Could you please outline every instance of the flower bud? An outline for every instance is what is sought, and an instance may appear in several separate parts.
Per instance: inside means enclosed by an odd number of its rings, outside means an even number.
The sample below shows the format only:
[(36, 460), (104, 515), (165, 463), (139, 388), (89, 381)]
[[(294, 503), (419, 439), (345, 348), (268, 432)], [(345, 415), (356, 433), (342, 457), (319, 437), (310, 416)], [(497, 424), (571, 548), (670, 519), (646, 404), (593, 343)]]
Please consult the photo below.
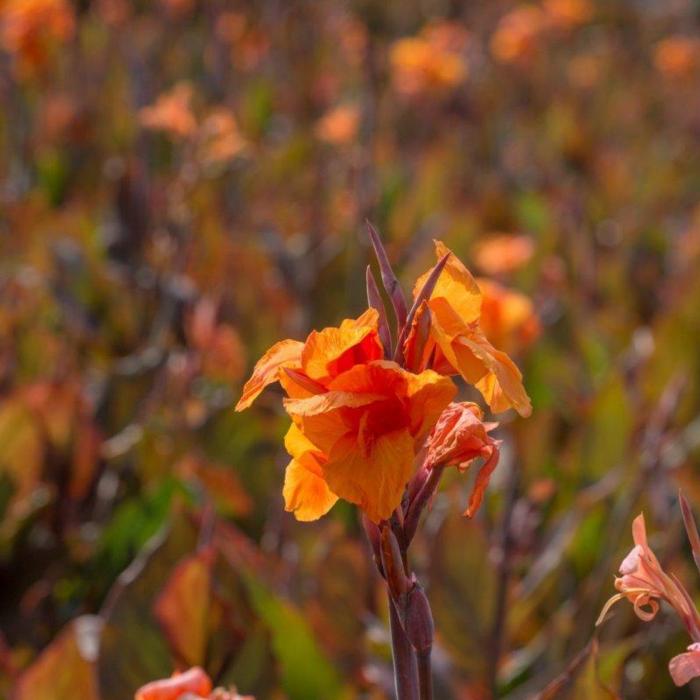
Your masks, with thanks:
[(408, 639), (419, 654), (427, 654), (432, 647), (434, 627), (430, 606), (425, 593), (419, 584), (415, 583), (412, 589), (408, 592), (405, 610), (404, 628)]

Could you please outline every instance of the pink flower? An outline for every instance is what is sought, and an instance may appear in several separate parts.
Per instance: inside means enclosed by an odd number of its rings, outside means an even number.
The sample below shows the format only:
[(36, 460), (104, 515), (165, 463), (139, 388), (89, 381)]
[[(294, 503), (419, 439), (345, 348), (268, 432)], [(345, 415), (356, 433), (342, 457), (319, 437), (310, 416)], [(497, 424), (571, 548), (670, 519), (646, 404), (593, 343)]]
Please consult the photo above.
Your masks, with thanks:
[(687, 652), (683, 653), (672, 658), (669, 664), (669, 672), (676, 686), (680, 686), (684, 685), (694, 678), (700, 676), (700, 643), (695, 642), (687, 647)]
[(692, 638), (700, 642), (700, 617), (690, 596), (677, 578), (664, 572), (657, 558), (648, 544), (643, 513), (634, 520), (632, 529), (635, 546), (622, 562), (619, 569), (621, 576), (615, 578), (615, 587), (619, 592), (607, 601), (596, 624), (601, 623), (611, 606), (625, 597), (631, 602), (638, 617), (644, 621), (651, 621), (659, 610), (659, 600), (664, 600), (672, 606), (683, 622)]

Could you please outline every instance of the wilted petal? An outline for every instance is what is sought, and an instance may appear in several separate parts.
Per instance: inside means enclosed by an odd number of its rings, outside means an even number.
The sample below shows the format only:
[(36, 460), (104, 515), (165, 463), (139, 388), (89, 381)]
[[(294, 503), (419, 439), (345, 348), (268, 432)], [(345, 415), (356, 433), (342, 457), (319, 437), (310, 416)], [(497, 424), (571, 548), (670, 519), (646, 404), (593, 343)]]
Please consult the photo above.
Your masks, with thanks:
[(289, 367), (294, 368), (300, 366), (303, 343), (293, 340), (283, 340), (272, 346), (261, 358), (256, 364), (252, 375), (244, 387), (242, 395), (236, 407), (235, 411), (241, 411), (250, 406), (266, 386), (278, 380), (282, 368)]
[(694, 678), (700, 676), (700, 643), (694, 643), (687, 647), (688, 651), (672, 658), (669, 663), (669, 671), (675, 685), (680, 687), (684, 685)]

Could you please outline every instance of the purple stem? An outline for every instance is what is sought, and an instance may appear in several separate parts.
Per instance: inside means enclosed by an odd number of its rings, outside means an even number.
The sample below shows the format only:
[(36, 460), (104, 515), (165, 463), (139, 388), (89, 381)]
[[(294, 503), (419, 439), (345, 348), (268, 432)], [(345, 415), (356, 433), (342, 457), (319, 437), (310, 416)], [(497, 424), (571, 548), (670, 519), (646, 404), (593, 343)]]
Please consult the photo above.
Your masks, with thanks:
[(438, 465), (429, 470), (429, 474), (422, 488), (411, 502), (406, 515), (404, 527), (404, 536), (407, 548), (416, 533), (422, 512), (436, 490), (444, 470), (444, 465)]

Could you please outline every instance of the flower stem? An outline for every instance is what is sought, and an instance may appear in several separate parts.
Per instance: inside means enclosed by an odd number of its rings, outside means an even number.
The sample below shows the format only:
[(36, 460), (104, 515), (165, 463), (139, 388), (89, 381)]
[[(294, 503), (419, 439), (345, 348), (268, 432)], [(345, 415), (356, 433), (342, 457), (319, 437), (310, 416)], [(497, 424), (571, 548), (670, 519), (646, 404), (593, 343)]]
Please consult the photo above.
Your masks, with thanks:
[(420, 700), (432, 700), (433, 696), (431, 661), (431, 651), (429, 650), (426, 652), (417, 654), (417, 660), (419, 680), (420, 696)]
[(397, 700), (422, 700), (423, 696), (419, 694), (418, 675), (418, 666), (415, 651), (407, 638), (401, 623), (394, 602), (388, 593), (394, 675)]

